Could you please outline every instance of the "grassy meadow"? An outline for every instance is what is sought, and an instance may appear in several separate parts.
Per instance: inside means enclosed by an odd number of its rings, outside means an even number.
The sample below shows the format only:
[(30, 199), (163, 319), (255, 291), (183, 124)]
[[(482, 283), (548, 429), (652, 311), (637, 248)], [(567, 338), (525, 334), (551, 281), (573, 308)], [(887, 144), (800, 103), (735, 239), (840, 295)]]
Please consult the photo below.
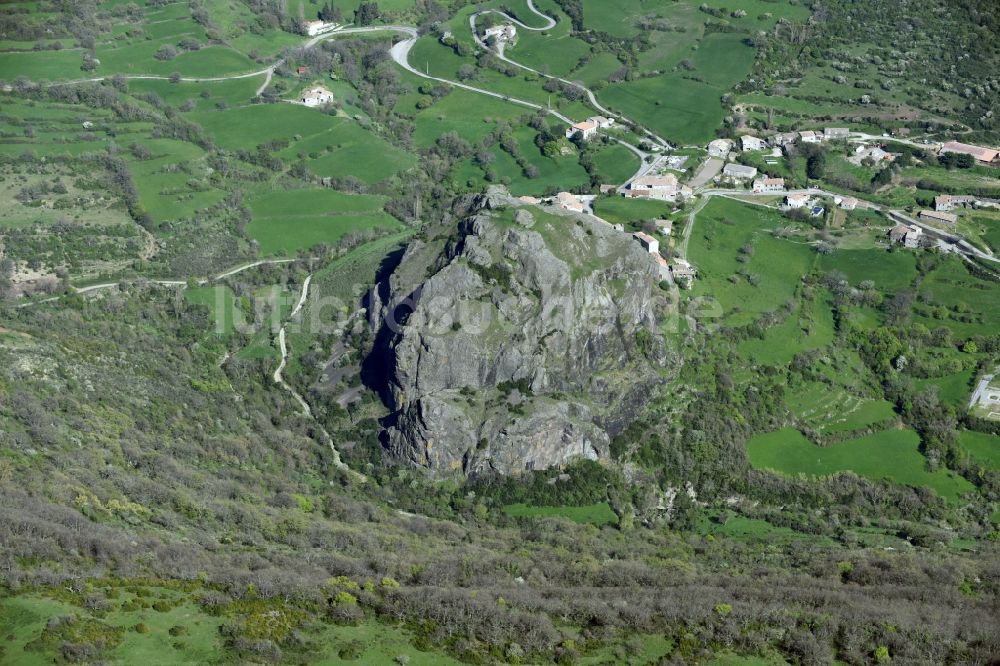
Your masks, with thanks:
[(746, 446), (752, 466), (759, 469), (769, 469), (789, 475), (826, 476), (845, 471), (850, 471), (873, 480), (886, 480), (916, 487), (927, 487), (946, 499), (956, 501), (960, 494), (973, 490), (973, 486), (955, 473), (942, 470), (927, 472), (924, 458), (918, 450), (919, 438), (915, 432), (908, 430), (889, 430), (825, 447), (819, 447), (810, 442), (796, 430), (788, 428), (774, 432), (754, 436)]

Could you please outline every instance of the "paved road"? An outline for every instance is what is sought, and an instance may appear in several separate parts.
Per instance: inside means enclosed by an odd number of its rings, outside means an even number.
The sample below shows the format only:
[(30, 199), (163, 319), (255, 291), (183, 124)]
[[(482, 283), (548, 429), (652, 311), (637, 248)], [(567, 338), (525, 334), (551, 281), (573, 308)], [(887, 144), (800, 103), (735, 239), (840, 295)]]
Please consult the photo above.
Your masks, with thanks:
[(970, 410), (978, 404), (988, 388), (995, 375), (993, 374), (989, 374), (984, 376), (982, 380), (978, 384), (976, 389), (972, 395), (968, 407)]
[[(533, 31), (539, 31), (551, 29), (557, 25), (555, 19), (538, 11), (532, 2), (528, 0), (528, 6), (530, 10), (547, 21), (547, 26), (540, 28), (529, 27), (503, 11), (490, 9), (475, 13), (470, 16), (469, 23), (472, 35), (477, 45), (481, 48), (492, 52), (505, 62), (514, 66), (546, 78), (558, 81), (575, 88), (583, 92), (592, 106), (605, 116), (624, 120), (635, 127), (646, 136), (665, 149), (671, 149), (669, 143), (654, 133), (622, 115), (615, 113), (601, 104), (593, 92), (578, 82), (551, 75), (518, 62), (506, 56), (502, 48), (498, 51), (491, 50), (479, 36), (476, 26), (477, 19), (484, 14), (493, 13), (503, 16), (512, 22), (525, 29)], [(619, 142), (631, 146), (623, 141)]]

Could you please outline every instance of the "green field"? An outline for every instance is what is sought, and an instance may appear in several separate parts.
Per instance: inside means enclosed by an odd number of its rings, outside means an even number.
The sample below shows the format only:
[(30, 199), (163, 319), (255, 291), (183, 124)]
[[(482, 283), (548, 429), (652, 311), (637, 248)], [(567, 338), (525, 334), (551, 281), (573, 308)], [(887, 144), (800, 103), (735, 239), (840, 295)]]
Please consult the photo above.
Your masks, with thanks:
[[(777, 212), (727, 199), (714, 198), (698, 216), (689, 241), (689, 259), (700, 271), (693, 291), (696, 296), (714, 299), (721, 306), (724, 322), (735, 324), (749, 323), (762, 313), (774, 311), (794, 297), (802, 276), (808, 273), (817, 256), (814, 250), (806, 245), (776, 238), (768, 232), (785, 224), (785, 220)], [(754, 251), (746, 263), (738, 261), (741, 248), (751, 245)]]
[(245, 314), (233, 291), (227, 286), (217, 285), (215, 286), (193, 287), (184, 290), (185, 298), (189, 303), (203, 305), (209, 308), (214, 334), (224, 337), (232, 333), (236, 324), (244, 321)]
[(783, 323), (767, 329), (763, 338), (752, 338), (740, 343), (738, 348), (740, 353), (755, 363), (785, 364), (791, 361), (798, 352), (825, 347), (834, 341), (834, 320), (831, 305), (824, 296), (802, 303), (799, 309), (791, 313)]
[(585, 506), (531, 506), (521, 503), (504, 506), (503, 511), (508, 515), (514, 517), (537, 518), (559, 517), (566, 518), (578, 523), (586, 523), (598, 525), (617, 524), (618, 517), (606, 502)]
[(908, 286), (916, 276), (916, 258), (914, 252), (894, 251), (874, 249), (835, 250), (832, 254), (823, 256), (820, 261), (821, 268), (825, 271), (837, 270), (844, 273), (852, 286), (856, 286), (865, 281), (872, 281), (879, 290), (891, 293)]
[(908, 430), (889, 430), (825, 447), (818, 447), (810, 442), (796, 430), (788, 428), (782, 430), (753, 437), (747, 444), (747, 451), (752, 465), (759, 469), (769, 469), (789, 475), (825, 476), (844, 471), (850, 471), (873, 480), (885, 480), (916, 487), (927, 487), (946, 499), (957, 500), (960, 494), (975, 489), (969, 482), (955, 474), (944, 470), (928, 472), (925, 467), (925, 460), (918, 450), (919, 438), (915, 432)]
[(974, 461), (991, 469), (1000, 470), (1000, 436), (965, 430), (959, 433), (959, 441), (962, 448), (967, 451)]
[(390, 230), (400, 228), (400, 223), (382, 211), (383, 197), (345, 194), (329, 189), (306, 189), (284, 192), (274, 192), (252, 198), (249, 202), (253, 218), (247, 231), (260, 245), (261, 253), (265, 255), (292, 254), (320, 243), (334, 243), (346, 233), (379, 228)]
[(790, 409), (803, 423), (823, 434), (831, 434), (841, 432), (848, 432), (876, 424), (883, 423), (895, 417), (892, 405), (884, 400), (867, 399), (853, 395), (841, 387), (833, 387), (817, 382), (795, 389), (787, 399)]
[(595, 214), (603, 219), (614, 224), (622, 224), (637, 231), (644, 220), (665, 218), (673, 206), (664, 202), (645, 199), (631, 199), (616, 195), (598, 197), (594, 202)]

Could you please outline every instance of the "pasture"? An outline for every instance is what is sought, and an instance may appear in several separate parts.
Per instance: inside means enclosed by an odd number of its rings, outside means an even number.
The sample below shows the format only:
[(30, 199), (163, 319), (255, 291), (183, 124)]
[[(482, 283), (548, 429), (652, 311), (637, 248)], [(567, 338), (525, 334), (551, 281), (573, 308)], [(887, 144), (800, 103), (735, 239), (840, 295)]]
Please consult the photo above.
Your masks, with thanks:
[(825, 447), (819, 447), (810, 442), (796, 430), (788, 428), (778, 431), (754, 436), (746, 446), (751, 464), (758, 469), (770, 469), (787, 475), (825, 476), (848, 471), (873, 480), (886, 480), (910, 486), (930, 488), (943, 498), (954, 501), (963, 493), (971, 491), (975, 488), (963, 478), (948, 470), (927, 471), (924, 458), (919, 451), (919, 436), (911, 430), (889, 430)]
[(183, 292), (187, 303), (202, 305), (209, 308), (213, 334), (219, 337), (227, 337), (232, 334), (236, 325), (246, 322), (246, 305), (241, 298), (238, 302), (234, 293), (228, 286), (220, 285), (209, 286), (189, 287)]
[[(776, 310), (796, 295), (802, 276), (809, 272), (815, 260), (815, 250), (807, 245), (773, 237), (769, 230), (785, 225), (785, 220), (775, 211), (742, 204), (733, 200), (714, 198), (698, 215), (689, 243), (689, 260), (700, 270), (693, 291), (696, 296), (715, 299), (721, 307), (725, 322), (734, 325), (749, 323), (762, 313)], [(745, 263), (738, 260), (745, 246), (752, 248)]]
[(802, 351), (825, 347), (834, 341), (834, 323), (831, 305), (824, 295), (811, 301), (800, 301), (800, 307), (789, 315), (784, 322), (766, 330), (763, 338), (754, 338), (741, 342), (738, 347), (739, 352), (754, 363), (784, 364), (790, 362), (796, 354)]
[(1000, 436), (972, 431), (964, 430), (959, 433), (959, 441), (961, 448), (969, 454), (973, 461), (985, 467), (995, 470), (1000, 470)]
[(657, 219), (666, 218), (673, 206), (665, 202), (646, 199), (629, 199), (616, 194), (611, 196), (602, 196), (595, 199), (594, 204), (595, 214), (613, 224), (622, 224), (635, 230), (639, 229), (642, 221), (649, 219)]
[(397, 229), (401, 224), (381, 210), (385, 199), (377, 196), (350, 195), (327, 189), (305, 189), (267, 193), (251, 198), (248, 202), (252, 212), (252, 220), (246, 231), (259, 243), (262, 255), (269, 256), (295, 253), (321, 243), (333, 243), (349, 232), (377, 229)]
[(837, 271), (844, 273), (849, 283), (855, 287), (866, 281), (872, 281), (877, 289), (885, 293), (893, 293), (909, 286), (917, 275), (916, 266), (916, 253), (909, 251), (897, 250), (889, 251), (876, 248), (867, 249), (837, 249), (832, 254), (820, 256), (819, 265), (824, 272)]

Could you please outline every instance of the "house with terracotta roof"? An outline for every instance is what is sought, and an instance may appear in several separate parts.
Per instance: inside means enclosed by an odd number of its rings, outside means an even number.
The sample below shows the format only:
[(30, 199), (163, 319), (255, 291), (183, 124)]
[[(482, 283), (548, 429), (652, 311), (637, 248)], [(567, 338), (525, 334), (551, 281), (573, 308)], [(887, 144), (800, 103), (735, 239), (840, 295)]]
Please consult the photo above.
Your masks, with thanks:
[(559, 192), (553, 199), (552, 203), (563, 209), (573, 212), (583, 213), (588, 212), (588, 208), (579, 196), (566, 192)]
[(760, 178), (753, 181), (753, 193), (779, 193), (785, 191), (785, 182), (783, 178)]
[(597, 124), (588, 120), (577, 123), (568, 128), (565, 135), (568, 140), (579, 134), (583, 140), (587, 140), (594, 136), (597, 130)]
[(1000, 150), (951, 141), (944, 144), (940, 149), (940, 153), (954, 153), (971, 155), (977, 161), (983, 163), (991, 163), (997, 160), (1000, 155)]
[(946, 212), (958, 207), (973, 205), (977, 201), (975, 197), (967, 195), (937, 195), (934, 200), (934, 211)]
[(851, 197), (835, 197), (835, 204), (839, 205), (839, 207), (845, 210), (855, 210), (858, 205), (858, 199)]

